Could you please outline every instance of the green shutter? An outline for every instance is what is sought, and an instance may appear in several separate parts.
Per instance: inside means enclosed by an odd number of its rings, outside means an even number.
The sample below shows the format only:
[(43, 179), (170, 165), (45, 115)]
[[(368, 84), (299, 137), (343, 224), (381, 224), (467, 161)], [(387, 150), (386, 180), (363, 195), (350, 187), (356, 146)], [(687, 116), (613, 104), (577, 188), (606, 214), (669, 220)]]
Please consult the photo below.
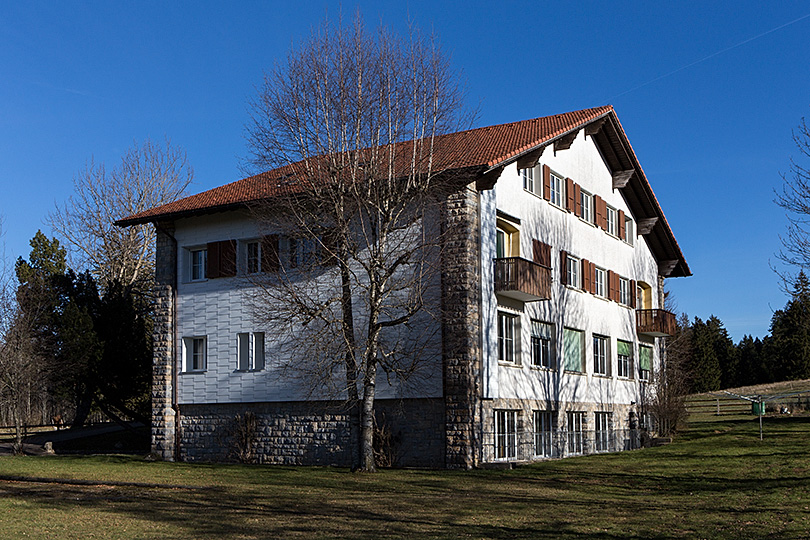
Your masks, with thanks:
[(564, 333), (564, 367), (566, 371), (582, 372), (582, 333), (579, 331), (565, 328)]
[(639, 361), (640, 369), (644, 370), (651, 371), (652, 365), (652, 360), (653, 352), (652, 348), (644, 346), (639, 346), (639, 354), (640, 358)]
[(630, 357), (632, 356), (632, 343), (624, 341), (617, 340), (617, 354), (620, 355)]

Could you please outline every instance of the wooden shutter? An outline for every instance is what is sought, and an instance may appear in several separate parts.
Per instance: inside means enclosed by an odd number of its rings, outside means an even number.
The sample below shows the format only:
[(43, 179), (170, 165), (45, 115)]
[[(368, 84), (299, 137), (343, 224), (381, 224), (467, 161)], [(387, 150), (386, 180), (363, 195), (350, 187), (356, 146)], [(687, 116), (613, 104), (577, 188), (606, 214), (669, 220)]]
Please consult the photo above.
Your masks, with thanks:
[(630, 280), (629, 282), (630, 292), (629, 290), (630, 296), (630, 307), (631, 307), (635, 309), (637, 307), (636, 296), (636, 281), (634, 280)]
[(279, 251), (279, 235), (274, 234), (263, 237), (262, 242), (262, 271), (278, 271), (280, 266)]
[(551, 268), (551, 246), (533, 238), (532, 242), (533, 252), (533, 259), (535, 263)]
[(615, 274), (610, 270), (608, 270), (607, 275), (607, 298), (615, 301), (615, 293), (614, 286), (615, 282), (614, 280)]
[(543, 196), (546, 201), (550, 200), (550, 193), (551, 189), (550, 184), (550, 167), (547, 165), (543, 165), (542, 169), (543, 173)]
[(618, 235), (620, 239), (624, 240), (626, 227), (625, 226), (625, 214), (622, 210), (618, 210)]
[(211, 242), (207, 244), (207, 254), (206, 277), (211, 278), (231, 277), (236, 275), (236, 242), (233, 240), (224, 240), (226, 241)]
[(561, 262), (560, 277), (560, 281), (562, 285), (567, 285), (567, 262), (568, 256), (566, 251), (561, 250), (560, 254), (561, 254), (560, 260)]
[(594, 200), (595, 222), (596, 226), (605, 229), (605, 219), (604, 211), (603, 202), (600, 196), (594, 194)]
[(206, 278), (220, 278), (220, 242), (211, 242), (207, 244), (206, 267)]
[(591, 264), (587, 259), (582, 259), (582, 289), (587, 292), (591, 292), (592, 285), (591, 268)]
[(567, 178), (565, 179), (566, 189), (566, 209), (570, 212), (575, 212), (576, 205), (575, 204), (575, 191), (573, 179)]
[(575, 213), (578, 217), (582, 218), (582, 209), (581, 186), (578, 184), (574, 184), (575, 198)]

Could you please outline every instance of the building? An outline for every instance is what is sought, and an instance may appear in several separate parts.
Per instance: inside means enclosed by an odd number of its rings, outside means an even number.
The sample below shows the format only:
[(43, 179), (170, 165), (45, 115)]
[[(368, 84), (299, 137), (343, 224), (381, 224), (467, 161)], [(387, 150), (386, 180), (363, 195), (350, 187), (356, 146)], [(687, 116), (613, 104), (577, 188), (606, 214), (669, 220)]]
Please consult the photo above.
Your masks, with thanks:
[[(397, 464), (445, 467), (471, 467), (498, 461), (527, 460), (632, 448), (638, 444), (638, 428), (652, 427), (643, 405), (651, 376), (662, 357), (663, 338), (673, 333), (674, 316), (663, 309), (663, 278), (691, 275), (687, 264), (612, 107), (607, 106), (446, 135), (443, 144), (457, 156), (452, 165), (463, 179), (463, 187), (445, 199), (442, 225), (452, 236), (441, 260), (441, 303), (444, 308), (436, 359), (423, 386), (404, 395), (381, 385), (377, 405), (395, 442)], [(271, 329), (256, 327), (241, 298), (249, 284), (239, 276), (258, 261), (260, 231), (245, 206), (272, 196), (277, 176), (272, 170), (120, 220), (119, 225), (153, 222), (158, 229), (157, 266), (158, 294), (153, 396), (153, 450), (167, 459), (214, 460), (227, 458), (228, 427), (237, 413), (252, 410), (259, 420), (256, 446), (260, 462), (298, 464), (348, 464), (347, 416), (332, 403), (303, 395), (272, 369)]]

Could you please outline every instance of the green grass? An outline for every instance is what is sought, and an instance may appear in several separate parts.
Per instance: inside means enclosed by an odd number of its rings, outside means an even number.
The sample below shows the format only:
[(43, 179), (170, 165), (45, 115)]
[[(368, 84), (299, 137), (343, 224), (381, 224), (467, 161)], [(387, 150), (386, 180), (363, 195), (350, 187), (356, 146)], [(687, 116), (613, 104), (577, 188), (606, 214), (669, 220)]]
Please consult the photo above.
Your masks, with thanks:
[[(810, 532), (810, 417), (766, 417), (764, 441), (759, 441), (757, 419), (750, 417), (697, 422), (671, 445), (654, 449), (545, 462), (508, 471), (457, 472), (413, 470), (388, 470), (372, 475), (353, 474), (343, 469), (152, 463), (127, 456), (85, 457), (72, 456), (0, 458), (0, 508), (0, 536), (4, 538), (175, 538), (179, 539), (324, 538), (581, 538), (807, 538)], [(91, 480), (98, 486), (7, 480), (11, 476)], [(144, 483), (114, 487), (111, 482)]]

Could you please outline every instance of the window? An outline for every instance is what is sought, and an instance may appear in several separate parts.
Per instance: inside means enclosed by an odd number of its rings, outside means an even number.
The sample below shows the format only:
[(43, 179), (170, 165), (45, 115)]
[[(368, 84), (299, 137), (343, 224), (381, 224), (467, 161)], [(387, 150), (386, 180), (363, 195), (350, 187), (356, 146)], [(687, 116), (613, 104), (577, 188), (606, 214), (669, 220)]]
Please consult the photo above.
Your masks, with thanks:
[(204, 371), (207, 367), (207, 339), (203, 336), (197, 337), (189, 337), (183, 338), (184, 358), (184, 371)]
[(533, 320), (531, 323), (531, 362), (533, 366), (553, 369), (552, 347), (554, 330), (553, 325)]
[(617, 373), (619, 377), (628, 378), (632, 378), (633, 369), (632, 354), (633, 347), (632, 343), (625, 341), (617, 340), (617, 356), (618, 360)]
[(631, 304), (631, 299), (630, 284), (628, 279), (624, 278), (619, 278), (619, 299), (621, 304), (628, 306)]
[(296, 238), (292, 237), (287, 239), (288, 249), (288, 260), (290, 268), (308, 268), (320, 264), (321, 255), (320, 242), (318, 238)]
[(583, 190), (581, 190), (580, 200), (581, 208), (581, 218), (589, 223), (594, 223), (593, 200), (593, 195)]
[(585, 441), (584, 422), (585, 412), (568, 411), (567, 416), (567, 445), (569, 454), (580, 454), (584, 453), (585, 447)]
[(637, 282), (636, 293), (637, 297), (636, 304), (637, 309), (652, 309), (652, 290), (650, 286), (643, 282)]
[(251, 241), (246, 243), (246, 262), (245, 269), (248, 274), (253, 274), (258, 273), (262, 270), (261, 265), (261, 243), (257, 241)]
[(608, 412), (595, 412), (595, 450), (598, 452), (606, 452), (611, 450), (611, 427), (612, 413)]
[(191, 279), (192, 281), (205, 279), (206, 275), (207, 253), (207, 249), (194, 249), (190, 251), (191, 259)]
[(536, 456), (549, 457), (554, 457), (554, 451), (553, 436), (555, 429), (556, 411), (534, 411), (535, 447), (534, 451)]
[(518, 316), (502, 312), (498, 312), (498, 332), (497, 336), (498, 342), (498, 359), (500, 362), (515, 363), (519, 363), (519, 356), (517, 353), (517, 343), (516, 338), (521, 334), (517, 331), (518, 321)]
[(576, 329), (564, 328), (564, 335), (563, 353), (564, 361), (564, 369), (567, 371), (578, 372), (580, 373), (584, 371), (583, 366), (583, 357), (584, 349), (583, 345), (584, 333)]
[(568, 254), (566, 264), (566, 285), (576, 288), (581, 288), (581, 260)]
[(551, 172), (549, 176), (549, 189), (550, 187), (549, 201), (555, 205), (562, 208), (564, 199), (564, 182), (563, 178)]
[(595, 267), (594, 278), (594, 294), (601, 297), (605, 297), (606, 293), (606, 279), (607, 273), (605, 269), (597, 267)]
[(594, 335), (593, 338), (593, 346), (594, 374), (598, 375), (609, 376), (610, 372), (608, 348), (609, 338), (604, 336)]
[(504, 220), (498, 219), (496, 225), (496, 258), (515, 257), (520, 257), (520, 247), (519, 230)]
[(642, 381), (649, 381), (652, 367), (653, 349), (648, 346), (639, 346), (639, 376)]
[(606, 205), (606, 231), (610, 234), (614, 236), (618, 236), (618, 221), (617, 212), (615, 208)]
[(524, 190), (531, 192), (539, 196), (542, 196), (542, 182), (535, 180), (535, 168), (527, 168), (525, 169), (520, 169), (520, 174), (523, 182), (523, 186)]
[(628, 243), (632, 245), (634, 244), (634, 240), (635, 236), (634, 231), (634, 223), (631, 217), (625, 215), (624, 240)]
[(517, 411), (511, 410), (495, 410), (495, 455), (496, 459), (513, 459), (517, 457)]
[(260, 370), (264, 368), (264, 333), (257, 332), (251, 333), (237, 333), (237, 348), (238, 364), (237, 368), (239, 371)]

